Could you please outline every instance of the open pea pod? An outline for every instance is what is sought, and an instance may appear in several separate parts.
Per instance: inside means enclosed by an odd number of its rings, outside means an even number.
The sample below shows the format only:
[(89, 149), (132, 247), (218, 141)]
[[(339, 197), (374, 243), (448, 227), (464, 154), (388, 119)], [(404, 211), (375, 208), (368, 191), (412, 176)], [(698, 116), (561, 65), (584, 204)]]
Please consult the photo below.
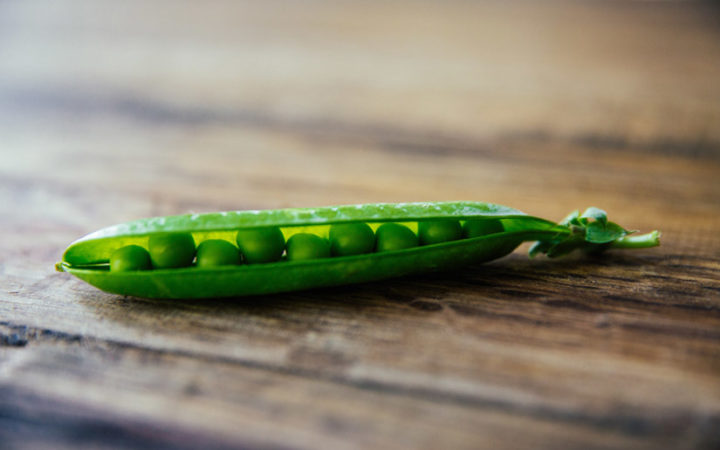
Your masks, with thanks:
[[(592, 207), (585, 215), (573, 214), (560, 224), (528, 215), (506, 206), (477, 202), (435, 202), (429, 203), (371, 204), (313, 208), (227, 212), (173, 216), (144, 219), (104, 228), (77, 240), (68, 247), (56, 269), (72, 274), (98, 288), (111, 293), (150, 298), (207, 298), (265, 294), (371, 281), (430, 271), (445, 270), (455, 267), (497, 259), (510, 253), (524, 241), (538, 241), (530, 252), (559, 256), (575, 249), (598, 251), (611, 247), (638, 248), (658, 245), (658, 232), (637, 236), (608, 221), (601, 210)], [(375, 230), (385, 222), (401, 223), (417, 233), (419, 223), (435, 221), (456, 221), (461, 222), (491, 220), (502, 224), (499, 229), (477, 237), (468, 237), (396, 250), (295, 261), (285, 256), (276, 262), (199, 267), (195, 264), (179, 268), (157, 268), (150, 270), (110, 271), (110, 256), (119, 249), (133, 244), (147, 249), (151, 237), (171, 233), (189, 233), (197, 245), (205, 241), (219, 239), (232, 242), (240, 230), (278, 228), (286, 240), (299, 233), (310, 233), (325, 238), (334, 224), (365, 223)]]

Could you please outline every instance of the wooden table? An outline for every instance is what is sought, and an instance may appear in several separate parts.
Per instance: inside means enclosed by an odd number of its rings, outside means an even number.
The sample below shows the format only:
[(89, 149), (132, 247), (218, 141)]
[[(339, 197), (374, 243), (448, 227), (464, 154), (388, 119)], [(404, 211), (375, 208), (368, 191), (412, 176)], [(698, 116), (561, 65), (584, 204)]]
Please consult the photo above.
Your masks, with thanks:
[[(720, 16), (711, 4), (624, 2), (197, 2), (0, 1), (0, 448), (429, 448), (716, 448), (720, 447)], [(207, 301), (156, 301), (105, 294), (53, 268), (68, 242), (103, 226), (149, 216), (224, 210), (456, 199), (492, 201), (558, 221), (570, 210), (594, 205), (608, 210), (611, 218), (631, 229), (663, 231), (661, 248), (608, 254), (599, 258), (527, 259), (524, 247), (505, 259), (455, 272), (283, 295)]]

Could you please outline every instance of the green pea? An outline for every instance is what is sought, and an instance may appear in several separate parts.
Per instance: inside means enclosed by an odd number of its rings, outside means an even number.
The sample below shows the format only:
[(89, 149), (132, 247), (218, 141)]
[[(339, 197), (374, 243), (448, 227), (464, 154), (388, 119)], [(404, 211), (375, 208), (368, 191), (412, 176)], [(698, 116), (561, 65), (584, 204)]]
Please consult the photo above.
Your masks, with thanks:
[(313, 234), (307, 233), (299, 233), (290, 237), (287, 243), (287, 259), (290, 261), (296, 261), (326, 258), (330, 256), (330, 246), (327, 240)]
[(282, 256), (285, 246), (285, 241), (282, 233), (278, 227), (259, 228), (243, 229), (238, 232), (236, 239), (237, 244), (246, 262), (251, 263), (264, 263), (278, 261)]
[(148, 247), (153, 268), (159, 269), (184, 267), (192, 265), (195, 254), (195, 246), (193, 238), (190, 233), (170, 233), (150, 236)]
[(421, 245), (428, 245), (441, 243), (460, 239), (462, 235), (462, 228), (458, 220), (433, 220), (431, 221), (419, 221), (418, 228), (419, 240)]
[(412, 230), (405, 226), (395, 223), (385, 223), (376, 230), (376, 251), (381, 252), (399, 250), (418, 246), (418, 238)]
[(197, 251), (196, 263), (198, 267), (211, 267), (227, 265), (235, 265), (240, 264), (241, 260), (239, 250), (231, 243), (225, 240), (219, 239), (213, 239), (204, 241), (198, 246)]
[[(541, 218), (524, 215), (519, 210), (481, 202), (424, 202), (419, 203), (352, 205), (315, 208), (195, 214), (144, 219), (99, 230), (75, 241), (66, 249), (55, 269), (67, 272), (107, 292), (149, 298), (218, 298), (266, 294), (371, 281), (438, 270), (450, 270), (460, 266), (490, 261), (510, 254), (522, 241), (537, 241), (530, 249), (530, 255), (545, 254), (550, 257), (560, 256), (574, 250), (595, 251), (609, 247), (631, 249), (659, 246), (659, 232), (628, 236), (625, 230), (607, 219), (605, 212), (592, 207), (581, 214), (577, 211), (559, 224)], [(131, 242), (147, 242), (149, 236), (163, 236), (185, 232), (178, 240), (188, 242), (192, 261), (193, 237), (224, 236), (231, 230), (263, 229), (255, 235), (274, 234), (277, 238), (268, 241), (281, 243), (270, 259), (282, 257), (284, 244), (281, 230), (316, 231), (317, 235), (329, 230), (337, 220), (355, 224), (382, 223), (375, 234), (377, 252), (348, 257), (328, 258), (330, 243), (318, 237), (297, 235), (288, 244), (289, 259), (318, 258), (301, 262), (278, 263), (171, 270), (134, 270), (151, 267), (147, 261), (156, 257), (140, 248), (121, 248)], [(463, 222), (465, 235), (472, 238), (418, 247), (419, 237), (402, 223), (420, 227), (419, 222), (443, 220)], [(202, 266), (207, 245), (207, 241), (198, 253), (198, 264)], [(155, 251), (159, 237), (153, 237), (151, 245)], [(110, 271), (104, 263), (110, 254)], [(267, 253), (267, 247), (260, 244), (261, 253)], [(237, 233), (241, 243), (246, 233)], [(409, 247), (409, 251), (390, 251)]]
[(151, 269), (151, 262), (149, 253), (146, 249), (137, 245), (129, 245), (117, 249), (110, 255), (110, 270), (113, 272), (117, 272), (143, 270)]
[(466, 221), (463, 227), (463, 238), (472, 238), (497, 233), (503, 232), (504, 228), (500, 220), (496, 219), (473, 219)]
[(375, 240), (374, 234), (370, 226), (365, 223), (351, 223), (347, 224), (338, 224), (332, 225), (329, 231), (329, 237), (332, 255), (337, 256), (345, 256), (369, 253), (373, 251)]

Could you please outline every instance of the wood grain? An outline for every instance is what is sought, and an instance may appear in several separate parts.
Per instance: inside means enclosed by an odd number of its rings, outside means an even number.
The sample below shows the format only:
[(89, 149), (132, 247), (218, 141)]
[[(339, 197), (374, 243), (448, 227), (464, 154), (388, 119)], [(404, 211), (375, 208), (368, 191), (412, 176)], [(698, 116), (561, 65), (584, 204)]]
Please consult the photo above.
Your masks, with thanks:
[[(20, 448), (708, 448), (720, 447), (720, 72), (720, 14), (712, 4), (624, 2), (397, 2), (320, 2), (0, 2), (0, 364), (0, 447)], [(632, 229), (663, 231), (661, 248), (555, 260), (526, 258), (526, 246), (503, 260), (454, 272), (282, 295), (207, 301), (166, 301), (125, 298), (102, 293), (52, 268), (69, 242), (97, 228), (142, 217), (191, 212), (387, 201), (453, 200), (489, 200), (553, 220), (591, 204), (607, 209), (612, 219)]]

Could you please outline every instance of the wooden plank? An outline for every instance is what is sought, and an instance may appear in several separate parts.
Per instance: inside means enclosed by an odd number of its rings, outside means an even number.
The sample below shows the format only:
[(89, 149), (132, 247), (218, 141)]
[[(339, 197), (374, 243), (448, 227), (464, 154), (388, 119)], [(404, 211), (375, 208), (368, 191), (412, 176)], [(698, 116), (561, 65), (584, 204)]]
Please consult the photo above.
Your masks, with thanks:
[[(636, 259), (611, 261), (629, 271), (621, 279), (608, 261), (574, 268), (536, 268), (516, 257), (511, 267), (476, 267), (460, 278), (443, 276), (430, 280), (411, 280), (236, 302), (161, 302), (112, 298), (70, 281), (57, 295), (73, 303), (82, 298), (80, 308), (103, 320), (94, 322), (75, 306), (47, 300), (38, 306), (39, 294), (31, 295), (34, 317), (24, 318), (30, 323), (58, 308), (63, 311), (63, 323), (92, 336), (113, 336), (123, 347), (134, 341), (148, 352), (178, 354), (198, 365), (197, 382), (221, 387), (217, 397), (226, 398), (229, 381), (207, 380), (206, 369), (214, 364), (247, 366), (266, 378), (276, 374), (297, 376), (300, 387), (277, 388), (283, 392), (312, 392), (305, 382), (337, 386), (343, 402), (367, 395), (366, 391), (418, 401), (462, 407), (455, 418), (503, 414), (530, 416), (532, 428), (562, 424), (562, 436), (570, 429), (589, 438), (593, 431), (616, 436), (621, 447), (623, 439), (637, 437), (653, 443), (666, 438), (668, 426), (679, 439), (712, 439), (718, 415), (718, 300), (707, 304), (690, 303), (696, 293), (667, 289), (662, 297), (627, 294), (630, 290), (659, 292), (656, 279), (647, 280), (643, 289)], [(196, 372), (185, 368), (137, 369), (123, 361), (103, 369), (82, 367), (88, 357), (83, 334), (60, 335), (80, 347), (74, 358), (53, 349), (31, 358), (24, 350), (20, 365), (7, 362), (13, 375), (26, 374), (11, 384), (51, 393), (79, 397), (96, 406), (138, 414), (142, 411), (108, 405), (107, 381), (101, 382), (94, 393), (84, 384), (87, 379), (106, 380), (105, 370), (135, 372), (139, 385), (160, 378), (163, 383), (176, 383)], [(156, 417), (167, 417), (169, 407), (165, 402), (178, 396), (162, 392), (149, 402)], [(684, 260), (671, 258), (665, 263), (648, 263), (663, 280)], [(446, 439), (461, 439), (455, 445), (473, 447), (470, 431), (452, 430), (445, 423)], [(356, 413), (370, 417), (346, 419), (350, 422), (372, 422), (378, 407), (374, 402), (353, 408)], [(322, 441), (299, 441), (291, 430), (279, 440), (310, 447)], [(696, 291), (719, 288), (716, 280), (699, 279)], [(594, 293), (609, 282), (619, 285), (616, 291)], [(44, 379), (55, 372), (64, 374), (62, 383)], [(435, 422), (429, 411), (422, 421), (424, 428)], [(156, 365), (156, 357), (150, 355), (138, 363)], [(96, 365), (107, 366), (106, 358), (118, 358), (113, 350)], [(543, 435), (540, 441), (554, 447), (554, 438)], [(429, 435), (414, 443), (432, 446)], [(192, 413), (193, 424), (209, 427)], [(57, 358), (71, 366), (52, 367)], [(66, 380), (76, 370), (81, 381)], [(303, 411), (312, 398), (299, 399)], [(496, 436), (490, 430), (489, 424), (482, 436)], [(119, 382), (121, 392), (134, 389)], [(261, 427), (261, 435), (278, 433)], [(26, 298), (13, 302), (18, 310)], [(15, 334), (23, 329), (9, 323)], [(50, 359), (51, 368), (41, 364)]]
[[(102, 445), (118, 448), (258, 447), (327, 448), (714, 448), (720, 445), (720, 185), (716, 182), (720, 167), (720, 45), (716, 10), (705, 4), (650, 3), (434, 3), (226, 2), (201, 6), (193, 2), (64, 3), (0, 2), (0, 341), (0, 442), (14, 448), (75, 448)], [(455, 272), (283, 295), (208, 301), (159, 301), (109, 296), (52, 269), (71, 240), (106, 225), (146, 216), (220, 210), (325, 205), (343, 203), (450, 199), (486, 200), (513, 206), (532, 214), (559, 219), (572, 209), (596, 205), (628, 228), (664, 231), (662, 248), (560, 260), (527, 259), (524, 248), (504, 260)]]
[[(478, 400), (462, 396), (453, 397), (409, 387), (398, 387), (376, 382), (356, 383), (310, 376), (302, 370), (272, 370), (239, 360), (204, 357), (186, 352), (158, 351), (45, 330), (29, 329), (23, 331), (31, 343), (23, 352), (3, 351), (4, 361), (18, 376), (6, 378), (0, 396), (6, 411), (21, 409), (4, 420), (6, 426), (22, 421), (27, 427), (43, 429), (42, 418), (51, 413), (60, 415), (49, 422), (61, 432), (63, 426), (94, 429), (104, 426), (111, 440), (134, 439), (148, 446), (146, 435), (172, 447), (179, 445), (173, 429), (179, 426), (191, 444), (211, 435), (209, 445), (242, 440), (262, 446), (312, 447), (321, 444), (337, 447), (386, 446), (389, 442), (414, 447), (449, 445), (459, 448), (475, 448), (480, 435), (486, 445), (511, 448), (537, 445), (546, 448), (586, 446), (593, 438), (604, 445), (633, 446), (704, 439), (711, 434), (714, 423), (684, 414), (663, 415), (658, 423), (626, 410), (622, 415), (574, 413), (541, 406), (515, 405), (499, 399)], [(63, 377), (50, 380), (43, 375), (49, 372), (63, 373)], [(87, 430), (82, 435), (95, 439)], [(529, 430), (517, 436), (517, 429)], [(522, 404), (531, 399), (517, 398)]]

